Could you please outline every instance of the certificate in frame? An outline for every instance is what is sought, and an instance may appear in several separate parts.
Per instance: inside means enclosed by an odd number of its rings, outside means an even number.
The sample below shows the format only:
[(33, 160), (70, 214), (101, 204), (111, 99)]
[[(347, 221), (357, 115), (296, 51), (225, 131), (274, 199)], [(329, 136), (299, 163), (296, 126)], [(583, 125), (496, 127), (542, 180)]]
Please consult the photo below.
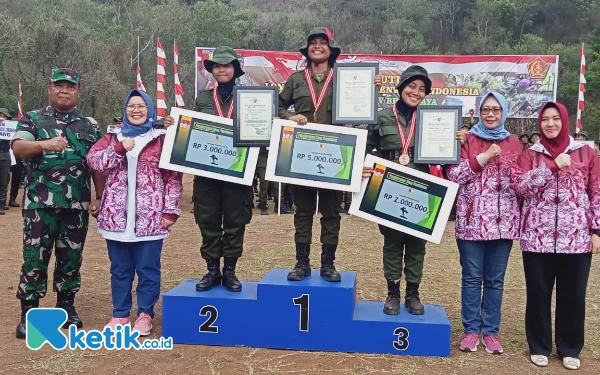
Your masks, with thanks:
[(379, 63), (336, 63), (334, 66), (333, 91), (334, 89), (333, 102), (332, 124), (373, 124), (377, 123), (378, 117), (378, 89), (374, 82), (375, 77), (379, 72)]
[(268, 147), (270, 142), (273, 118), (278, 114), (279, 91), (277, 87), (249, 86), (235, 86), (233, 93), (234, 97), (233, 134), (233, 145), (237, 147), (241, 146), (254, 147)]
[(367, 130), (311, 123), (302, 126), (293, 121), (287, 120), (275, 119), (267, 162), (266, 180), (304, 186), (351, 192), (356, 192), (360, 190), (363, 162), (366, 150)]
[(252, 185), (258, 159), (259, 147), (233, 147), (233, 124), (231, 119), (178, 108), (172, 108), (170, 115), (174, 118), (175, 124), (167, 128), (162, 153), (158, 167), (184, 173), (250, 186)]
[(461, 128), (462, 106), (443, 106), (421, 106), (417, 107), (415, 140), (414, 163), (419, 164), (442, 165), (451, 165), (460, 163), (461, 153), (461, 144), (456, 138), (456, 133)]
[(364, 165), (372, 167), (374, 171), (371, 177), (362, 181), (361, 190), (354, 195), (348, 213), (404, 233), (438, 244), (440, 243), (458, 190), (458, 184), (428, 174), (372, 155), (366, 155)]

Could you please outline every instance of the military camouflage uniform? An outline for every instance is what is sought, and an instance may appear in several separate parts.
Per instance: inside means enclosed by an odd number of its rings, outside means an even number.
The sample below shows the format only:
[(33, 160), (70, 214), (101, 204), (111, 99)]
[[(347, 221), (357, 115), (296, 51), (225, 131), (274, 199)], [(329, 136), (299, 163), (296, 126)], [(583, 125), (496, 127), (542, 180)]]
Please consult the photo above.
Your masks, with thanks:
[(80, 286), (80, 270), (83, 248), (87, 233), (89, 215), (87, 210), (91, 199), (91, 172), (86, 163), (86, 156), (90, 148), (102, 136), (94, 120), (85, 117), (79, 108), (68, 114), (60, 113), (50, 106), (36, 111), (26, 113), (19, 122), (13, 141), (17, 140), (42, 141), (61, 135), (68, 140), (68, 147), (61, 152), (46, 151), (25, 161), (27, 165), (23, 212), (24, 223), (23, 250), (24, 258), (17, 295), (19, 299), (34, 300), (45, 296), (47, 289), (47, 270), (53, 245), (55, 246), (56, 266), (54, 276), (54, 291), (70, 294), (76, 293)]

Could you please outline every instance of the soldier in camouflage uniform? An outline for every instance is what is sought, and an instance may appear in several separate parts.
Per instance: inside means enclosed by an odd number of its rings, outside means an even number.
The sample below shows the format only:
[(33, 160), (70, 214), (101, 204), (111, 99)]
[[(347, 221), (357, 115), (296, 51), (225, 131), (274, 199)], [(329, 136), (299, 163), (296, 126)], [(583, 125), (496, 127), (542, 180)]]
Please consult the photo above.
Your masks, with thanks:
[[(332, 86), (333, 66), (341, 51), (335, 44), (330, 30), (324, 26), (311, 31), (307, 39), (306, 45), (299, 51), (306, 57), (307, 65), (306, 70), (294, 72), (287, 80), (280, 94), (279, 100), (280, 106), (280, 118), (292, 120), (303, 126), (306, 122), (325, 124), (332, 124), (332, 113), (333, 91)], [(320, 274), (328, 282), (339, 282), (341, 278), (334, 265), (335, 256), (338, 244), (341, 218), (340, 213), (343, 192), (303, 186), (293, 186), (293, 192), (296, 209), (294, 220), (295, 227), (296, 263), (295, 267), (288, 275), (288, 280), (299, 281), (312, 274), (309, 257), (312, 238), (313, 217), (316, 209), (316, 196), (318, 190), (319, 196), (319, 209), (322, 215), (321, 222), (321, 241), (322, 245)], [(317, 101), (324, 89), (326, 92), (321, 103)], [(294, 104), (294, 114), (290, 113), (287, 109)]]
[[(416, 123), (415, 118), (416, 108), (431, 91), (432, 84), (425, 69), (419, 66), (410, 66), (401, 74), (401, 81), (397, 87), (399, 94), (399, 99), (394, 107), (382, 110), (378, 113), (378, 124), (368, 125), (367, 153), (377, 149), (381, 157), (418, 170), (425, 173), (430, 173), (429, 164), (414, 164), (414, 136)], [(419, 297), (419, 286), (422, 276), (426, 241), (416, 237), (379, 225), (380, 231), (384, 237), (383, 256), (384, 275), (387, 281), (388, 291), (388, 296), (384, 306), (384, 313), (390, 315), (397, 315), (400, 311), (400, 281), (404, 264), (404, 272), (406, 280), (406, 287), (405, 306), (410, 314), (423, 315), (424, 309)]]
[(102, 195), (105, 181), (100, 174), (93, 174), (86, 163), (86, 156), (91, 147), (102, 136), (95, 120), (84, 115), (76, 106), (80, 93), (80, 74), (70, 69), (53, 69), (48, 88), (50, 106), (26, 113), (18, 124), (11, 146), (16, 157), (23, 158), (27, 164), (23, 212), (24, 223), (23, 246), (23, 262), (16, 296), (21, 302), (21, 319), (16, 331), (17, 338), (24, 338), (26, 334), (25, 317), (28, 310), (39, 306), (39, 299), (45, 297), (47, 290), (47, 271), (53, 246), (55, 250), (56, 263), (52, 288), (57, 294), (57, 306), (67, 311), (68, 319), (63, 328), (73, 324), (82, 328), (82, 323), (75, 310), (74, 297), (80, 286), (80, 272), (82, 253), (87, 233), (89, 215), (88, 210), (92, 199), (90, 177), (93, 177), (97, 198)]

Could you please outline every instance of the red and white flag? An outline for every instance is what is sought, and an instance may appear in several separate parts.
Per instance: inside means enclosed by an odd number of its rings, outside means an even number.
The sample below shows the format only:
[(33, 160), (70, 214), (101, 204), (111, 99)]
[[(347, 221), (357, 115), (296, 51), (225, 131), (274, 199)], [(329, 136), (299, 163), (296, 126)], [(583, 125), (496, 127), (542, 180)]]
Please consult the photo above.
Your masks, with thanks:
[(156, 109), (157, 119), (165, 118), (167, 114), (166, 97), (164, 87), (166, 80), (166, 75), (165, 71), (166, 63), (165, 64), (166, 56), (164, 50), (161, 43), (157, 37), (157, 92)]
[(586, 87), (585, 86), (587, 82), (585, 78), (586, 68), (586, 62), (585, 57), (584, 44), (582, 43), (580, 54), (581, 58), (580, 77), (579, 91), (578, 102), (577, 116), (576, 133), (583, 129), (581, 118), (582, 113), (585, 109), (585, 103), (584, 105), (585, 100), (584, 95), (586, 91)]
[(173, 66), (174, 72), (174, 88), (176, 104), (177, 107), (182, 108), (184, 107), (184, 102), (183, 98), (184, 92), (183, 88), (180, 82), (178, 70), (179, 50), (174, 40), (174, 62)]
[(136, 71), (137, 76), (136, 79), (136, 85), (137, 89), (141, 91), (146, 92), (146, 90), (143, 84), (141, 77), (141, 69), (138, 61), (138, 65)]
[(17, 117), (19, 120), (23, 117), (22, 106), (22, 89), (20, 80), (19, 79), (18, 88), (18, 112)]

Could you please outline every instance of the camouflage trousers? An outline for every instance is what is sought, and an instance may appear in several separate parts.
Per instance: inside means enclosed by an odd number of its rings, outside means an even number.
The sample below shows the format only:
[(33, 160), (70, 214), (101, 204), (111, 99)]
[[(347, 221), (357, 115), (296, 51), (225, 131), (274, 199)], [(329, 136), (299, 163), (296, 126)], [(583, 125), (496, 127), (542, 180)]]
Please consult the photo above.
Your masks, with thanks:
[(47, 291), (47, 271), (53, 247), (55, 251), (55, 265), (53, 285), (53, 290), (70, 296), (79, 290), (81, 281), (80, 270), (82, 262), (82, 253), (88, 229), (89, 215), (87, 211), (80, 210), (48, 208), (44, 209), (23, 209), (24, 222), (23, 231), (23, 256), (24, 260), (20, 275), (20, 281), (17, 292), (17, 298), (24, 300), (35, 300), (44, 297)]

